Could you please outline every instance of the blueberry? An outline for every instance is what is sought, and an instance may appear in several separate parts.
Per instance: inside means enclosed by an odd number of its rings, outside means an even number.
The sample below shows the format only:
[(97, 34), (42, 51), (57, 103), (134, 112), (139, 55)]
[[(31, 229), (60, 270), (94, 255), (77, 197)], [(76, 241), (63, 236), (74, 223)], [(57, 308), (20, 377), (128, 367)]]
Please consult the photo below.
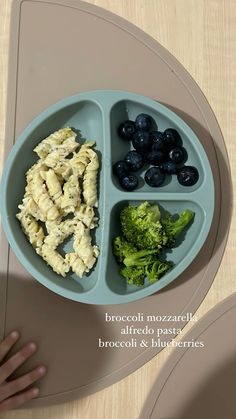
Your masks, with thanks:
[(177, 178), (179, 183), (184, 186), (192, 186), (197, 182), (199, 178), (199, 174), (197, 169), (195, 167), (191, 166), (185, 166), (178, 170)]
[(126, 162), (124, 161), (117, 161), (113, 166), (113, 172), (117, 177), (121, 178), (128, 175), (129, 173), (129, 168)]
[(153, 165), (158, 165), (164, 161), (165, 159), (165, 154), (161, 151), (156, 151), (152, 149), (153, 150), (146, 154), (146, 160)]
[(176, 174), (177, 172), (177, 164), (174, 162), (170, 160), (166, 160), (168, 161), (164, 161), (160, 166), (160, 167), (164, 173), (169, 174)]
[(118, 133), (121, 138), (125, 140), (131, 140), (136, 129), (135, 127), (135, 123), (132, 121), (128, 120), (124, 122), (120, 124), (120, 125), (118, 128)]
[(149, 133), (145, 131), (136, 131), (133, 137), (132, 142), (133, 146), (138, 152), (143, 153), (144, 153), (150, 150), (152, 145), (149, 137)]
[(127, 153), (124, 159), (128, 166), (131, 171), (136, 171), (140, 170), (143, 166), (144, 164), (144, 160), (142, 155), (136, 151), (134, 150), (132, 150)]
[(161, 186), (164, 182), (165, 178), (165, 174), (157, 167), (152, 167), (146, 171), (145, 176), (145, 181), (149, 186), (153, 187), (157, 187)]
[(135, 120), (135, 125), (137, 130), (148, 131), (150, 130), (152, 122), (152, 118), (149, 115), (141, 113), (141, 114), (138, 115)]
[(156, 151), (163, 150), (164, 148), (164, 140), (163, 133), (159, 131), (153, 131), (149, 133), (152, 144), (152, 149)]
[(164, 144), (166, 149), (170, 149), (175, 147), (177, 146), (181, 146), (182, 140), (181, 142), (181, 138), (179, 134), (176, 129), (168, 128), (170, 129), (166, 129), (163, 134), (164, 140)]
[(131, 191), (137, 188), (138, 184), (138, 178), (134, 175), (130, 174), (125, 176), (120, 179), (120, 184), (124, 190)]
[(182, 147), (175, 147), (169, 151), (169, 159), (178, 164), (182, 163), (187, 157), (187, 153), (185, 149)]

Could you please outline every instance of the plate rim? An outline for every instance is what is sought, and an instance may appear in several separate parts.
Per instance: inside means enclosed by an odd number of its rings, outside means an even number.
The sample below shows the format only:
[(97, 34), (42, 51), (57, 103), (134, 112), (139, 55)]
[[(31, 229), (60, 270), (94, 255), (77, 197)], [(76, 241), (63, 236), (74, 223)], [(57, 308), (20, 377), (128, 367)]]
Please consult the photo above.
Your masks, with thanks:
[[(4, 166), (3, 171), (0, 188), (2, 192), (3, 199), (1, 201), (0, 211), (2, 215), (2, 224), (10, 246), (20, 262), (29, 273), (40, 283), (49, 289), (65, 298), (75, 301), (84, 303), (101, 305), (106, 304), (119, 304), (132, 302), (153, 294), (159, 291), (176, 280), (191, 264), (197, 256), (204, 244), (208, 236), (213, 221), (215, 202), (215, 185), (210, 163), (204, 148), (200, 140), (188, 124), (180, 117), (166, 106), (159, 102), (146, 96), (123, 90), (98, 89), (65, 97), (46, 108), (30, 122), (18, 137), (10, 151)], [(190, 262), (184, 263), (186, 256), (178, 265), (174, 266), (173, 270), (159, 281), (129, 293), (123, 294), (115, 293), (109, 288), (108, 299), (101, 301), (97, 301), (96, 292), (94, 300), (90, 298), (93, 291), (97, 286), (98, 279), (92, 288), (81, 293), (66, 289), (44, 277), (38, 269), (32, 264), (28, 260), (18, 245), (8, 223), (8, 218), (5, 204), (7, 191), (6, 189), (8, 177), (14, 160), (23, 143), (27, 140), (27, 136), (40, 124), (46, 119), (63, 108), (84, 100), (88, 100), (96, 104), (102, 113), (104, 112), (100, 102), (104, 101), (103, 95), (108, 96), (109, 115), (116, 104), (123, 101), (134, 101), (149, 107), (164, 114), (167, 118), (172, 120), (177, 126), (182, 125), (181, 129), (188, 132), (187, 137), (191, 135), (200, 147), (201, 155), (198, 156), (205, 170), (202, 159), (207, 163), (211, 178), (210, 180), (213, 197), (213, 203), (210, 211), (210, 222), (205, 227), (204, 240), (198, 240), (190, 252), (193, 256), (190, 258)], [(135, 200), (135, 198), (130, 199), (128, 195), (121, 200)], [(175, 272), (174, 278), (170, 279), (169, 277), (171, 272)], [(174, 192), (162, 192), (164, 196)], [(200, 190), (203, 186), (203, 182), (196, 191)], [(142, 193), (138, 192), (141, 200)], [(188, 192), (183, 193), (187, 196)], [(113, 294), (114, 299), (110, 298)], [(146, 192), (151, 194), (154, 192)]]

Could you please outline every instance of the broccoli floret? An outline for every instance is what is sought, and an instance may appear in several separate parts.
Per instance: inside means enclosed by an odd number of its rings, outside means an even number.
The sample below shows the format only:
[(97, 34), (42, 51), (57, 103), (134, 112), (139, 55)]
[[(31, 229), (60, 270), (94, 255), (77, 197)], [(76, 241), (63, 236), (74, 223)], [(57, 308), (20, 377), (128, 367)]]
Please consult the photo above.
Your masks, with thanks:
[(167, 246), (174, 246), (176, 238), (180, 235), (186, 226), (191, 222), (194, 217), (194, 212), (190, 210), (186, 210), (181, 213), (177, 219), (173, 219), (175, 218), (169, 214), (162, 218), (161, 221), (162, 226), (165, 231), (168, 238)]
[(153, 262), (154, 255), (158, 253), (160, 249), (143, 250), (139, 250), (131, 243), (130, 243), (121, 236), (117, 236), (113, 242), (113, 253), (119, 263), (122, 263), (127, 266), (144, 266), (148, 264)]
[(150, 263), (146, 265), (132, 266), (124, 266), (120, 271), (121, 275), (126, 278), (128, 284), (133, 284), (137, 286), (144, 286), (146, 276), (150, 283), (152, 283), (156, 281), (163, 276), (166, 272), (172, 268), (173, 264), (170, 262), (163, 262), (159, 260), (155, 259)]
[(128, 243), (123, 237), (119, 236), (117, 236), (113, 241), (113, 254), (116, 258), (118, 262), (122, 263), (124, 259), (128, 257), (132, 254), (137, 252), (138, 250), (132, 243)]
[(120, 235), (113, 240), (113, 253), (118, 263), (122, 265), (120, 272), (123, 277), (126, 278), (128, 284), (133, 284), (137, 286), (143, 286), (145, 282), (145, 277), (151, 283), (156, 281), (173, 267), (173, 262), (161, 261), (156, 258), (164, 246), (173, 247), (176, 239), (186, 226), (190, 223), (195, 214), (190, 210), (186, 210), (181, 213), (178, 218), (169, 214), (161, 218), (158, 205), (150, 205), (147, 201), (137, 206), (130, 205), (124, 208), (121, 212), (121, 226), (124, 237)]
[(141, 266), (133, 267), (135, 266), (129, 267), (124, 266), (120, 271), (121, 275), (126, 279), (128, 284), (133, 284), (137, 286), (143, 286), (145, 281), (145, 267)]
[(160, 213), (158, 205), (150, 205), (147, 201), (137, 206), (129, 205), (122, 210), (120, 215), (122, 231), (126, 239), (140, 249), (160, 249), (166, 244), (168, 240), (165, 232), (160, 221)]
[(145, 266), (151, 263), (153, 263), (154, 260), (156, 260), (155, 255), (158, 254), (159, 250), (157, 249), (153, 249), (155, 250), (140, 250), (136, 252), (131, 254), (124, 259), (123, 262), (127, 267), (130, 266)]
[(164, 262), (159, 260), (155, 260), (153, 264), (147, 265), (145, 269), (145, 273), (148, 279), (151, 283), (156, 281), (162, 276), (169, 270), (173, 267), (173, 263), (171, 262), (166, 261)]

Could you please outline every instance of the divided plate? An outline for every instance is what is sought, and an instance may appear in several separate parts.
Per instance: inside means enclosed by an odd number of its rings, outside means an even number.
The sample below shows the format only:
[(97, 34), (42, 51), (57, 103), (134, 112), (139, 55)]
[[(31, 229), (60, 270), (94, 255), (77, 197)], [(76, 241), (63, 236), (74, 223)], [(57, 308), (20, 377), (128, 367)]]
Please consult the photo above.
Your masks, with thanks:
[[(200, 141), (186, 123), (174, 113), (164, 106), (146, 97), (123, 91), (100, 90), (81, 94), (64, 99), (47, 109), (30, 123), (20, 136), (11, 151), (4, 170), (1, 187), (2, 201), (1, 207), (3, 226), (12, 249), (26, 270), (41, 283), (54, 292), (72, 300), (94, 304), (115, 304), (133, 301), (155, 293), (173, 281), (191, 264), (206, 240), (212, 221), (214, 210), (214, 183), (210, 165)], [(99, 226), (95, 231), (96, 243), (101, 251), (96, 265), (88, 276), (80, 279), (72, 272), (64, 279), (55, 273), (35, 252), (23, 233), (15, 216), (17, 208), (23, 197), (25, 185), (25, 172), (38, 159), (33, 149), (41, 140), (54, 131), (66, 126), (80, 130), (83, 138), (95, 140), (101, 164), (99, 180)], [(111, 245), (112, 239), (120, 233), (119, 218), (120, 210), (129, 203), (139, 204), (145, 200), (159, 204), (161, 209), (176, 213), (188, 208), (195, 212), (194, 221), (185, 234), (179, 246), (167, 252), (166, 258), (174, 262), (174, 268), (154, 284), (146, 284), (142, 287), (127, 285), (125, 280), (119, 274), (119, 268), (112, 254)], [(117, 134), (117, 127), (124, 119), (133, 119), (141, 112), (151, 114), (161, 131), (170, 127), (175, 128), (179, 131), (188, 154), (187, 164), (197, 166), (199, 173), (199, 181), (192, 187), (185, 187), (178, 184), (176, 176), (172, 176), (162, 187), (152, 188), (141, 181), (138, 189), (132, 192), (123, 191), (112, 174), (112, 164), (123, 157), (131, 145), (122, 141)], [(70, 250), (72, 243), (66, 243), (64, 250)]]

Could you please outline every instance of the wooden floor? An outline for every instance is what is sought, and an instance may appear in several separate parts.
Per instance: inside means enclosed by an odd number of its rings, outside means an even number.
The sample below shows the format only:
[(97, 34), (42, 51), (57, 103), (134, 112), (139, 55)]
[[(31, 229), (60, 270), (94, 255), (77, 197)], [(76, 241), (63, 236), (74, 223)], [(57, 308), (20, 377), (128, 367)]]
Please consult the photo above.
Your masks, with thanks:
[[(183, 64), (200, 86), (210, 103), (216, 115), (224, 136), (229, 155), (234, 185), (235, 190), (236, 166), (236, 30), (236, 0), (100, 0), (94, 1), (90, 0), (89, 3), (100, 6), (121, 16), (135, 24), (161, 43), (165, 47)], [(11, 411), (1, 415), (2, 419), (137, 419), (141, 408), (152, 385), (161, 367), (172, 350), (167, 348), (141, 368), (123, 380), (104, 390), (81, 400), (58, 406), (36, 410)], [(236, 291), (236, 218), (234, 213), (229, 239), (221, 266), (210, 290), (197, 313), (198, 318), (224, 298)], [(3, 141), (6, 104), (7, 69), (10, 11), (12, 0), (0, 0), (0, 145)], [(189, 324), (183, 331), (191, 329)]]

